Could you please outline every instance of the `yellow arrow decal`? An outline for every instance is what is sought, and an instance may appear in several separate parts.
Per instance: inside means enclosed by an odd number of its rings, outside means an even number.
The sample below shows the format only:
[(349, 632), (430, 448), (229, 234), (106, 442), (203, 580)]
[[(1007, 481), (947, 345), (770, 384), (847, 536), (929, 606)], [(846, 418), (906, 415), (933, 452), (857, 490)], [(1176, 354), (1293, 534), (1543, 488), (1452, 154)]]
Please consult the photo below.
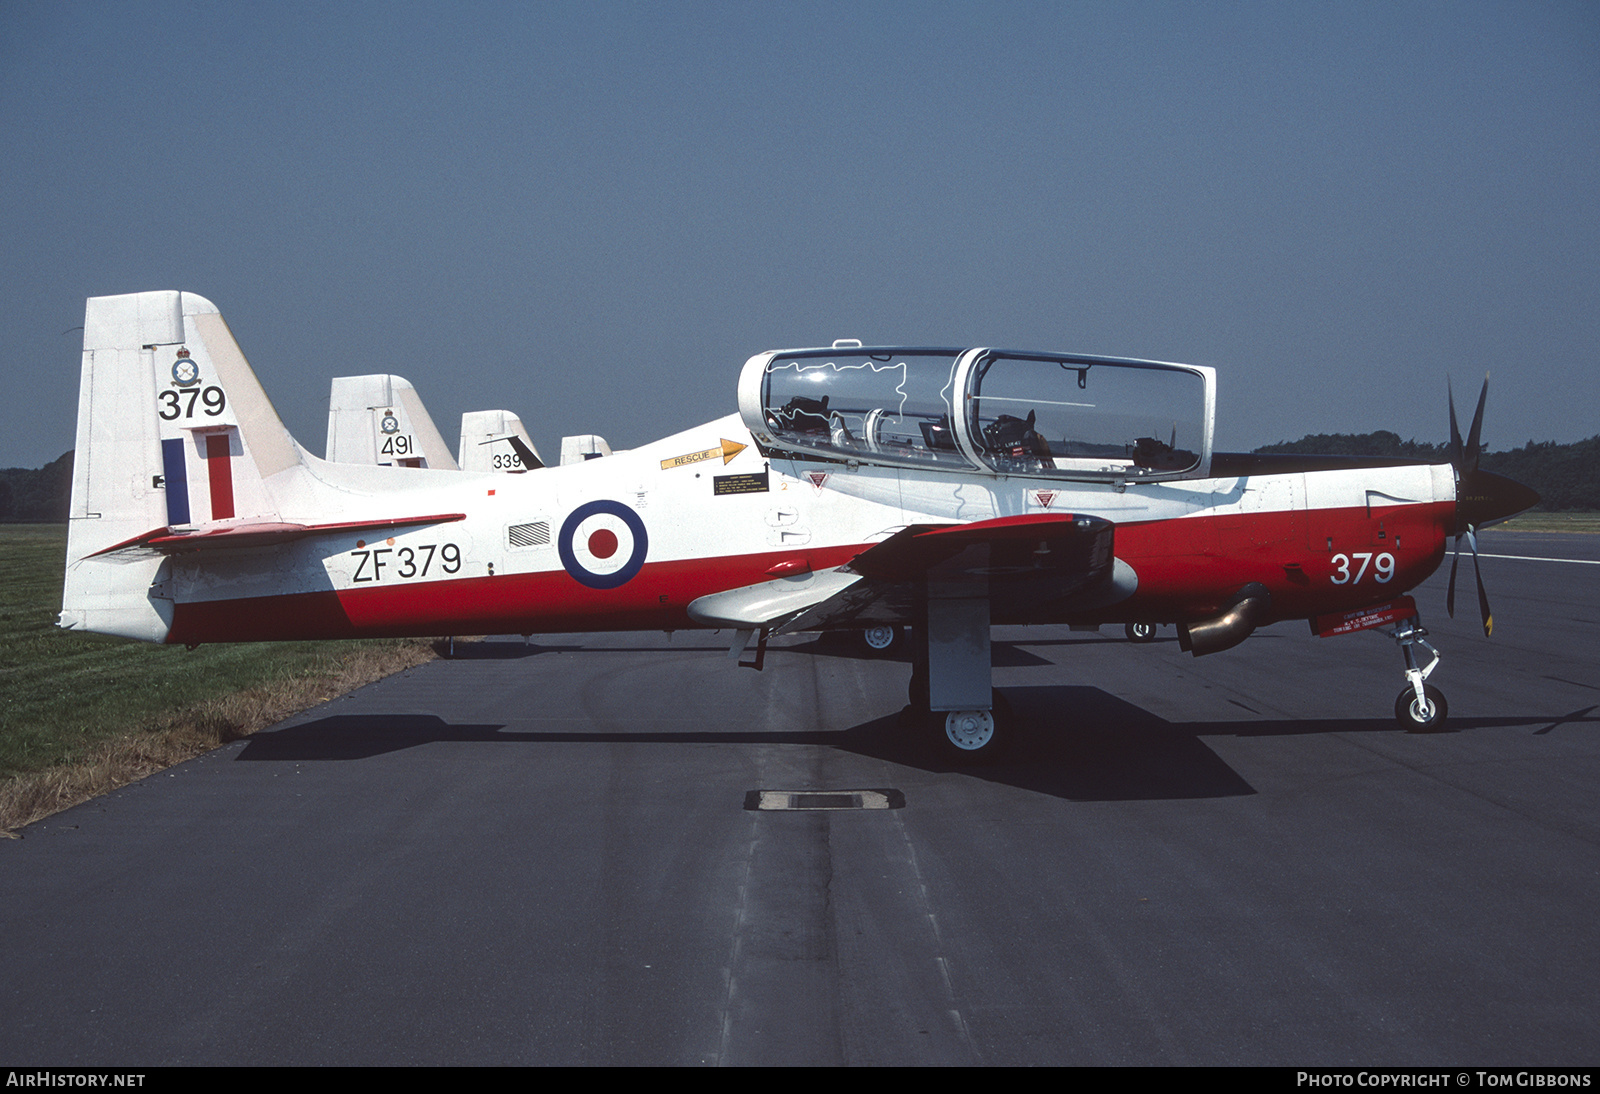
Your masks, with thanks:
[(720, 457), (725, 465), (748, 446), (725, 438), (720, 440), (720, 446), (678, 456), (660, 462), (661, 469), (666, 470)]

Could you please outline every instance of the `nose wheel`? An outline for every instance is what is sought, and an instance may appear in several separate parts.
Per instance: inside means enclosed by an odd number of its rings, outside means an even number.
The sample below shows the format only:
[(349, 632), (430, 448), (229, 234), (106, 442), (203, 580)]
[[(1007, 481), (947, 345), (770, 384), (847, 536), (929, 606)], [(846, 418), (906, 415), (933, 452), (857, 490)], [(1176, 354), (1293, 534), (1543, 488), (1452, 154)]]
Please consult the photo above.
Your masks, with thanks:
[[(1401, 728), (1411, 732), (1434, 732), (1444, 729), (1448, 708), (1443, 692), (1425, 682), (1440, 661), (1440, 654), (1426, 639), (1427, 631), (1421, 626), (1419, 616), (1413, 616), (1400, 624), (1390, 635), (1399, 646), (1406, 664), (1405, 675), (1407, 683), (1395, 700), (1395, 717)], [(1416, 648), (1421, 647), (1431, 656), (1426, 666), (1419, 666)]]
[(1410, 685), (1404, 688), (1397, 697), (1395, 704), (1395, 716), (1401, 726), (1412, 732), (1431, 732), (1442, 728), (1446, 720), (1448, 708), (1444, 695), (1439, 689), (1430, 685), (1424, 685), (1421, 698)]

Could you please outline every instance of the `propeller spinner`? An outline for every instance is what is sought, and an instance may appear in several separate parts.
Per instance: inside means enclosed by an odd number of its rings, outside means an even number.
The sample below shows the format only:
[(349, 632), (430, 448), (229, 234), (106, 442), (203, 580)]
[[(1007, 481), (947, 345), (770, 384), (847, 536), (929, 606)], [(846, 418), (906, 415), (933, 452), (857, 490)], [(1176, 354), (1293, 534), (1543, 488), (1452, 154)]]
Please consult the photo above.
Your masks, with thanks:
[(1449, 402), (1451, 461), (1456, 477), (1456, 499), (1455, 546), (1447, 592), (1447, 611), (1454, 616), (1456, 578), (1462, 536), (1466, 537), (1472, 553), (1479, 605), (1485, 636), (1492, 635), (1493, 620), (1479, 566), (1476, 534), (1479, 529), (1504, 520), (1537, 504), (1541, 498), (1535, 491), (1503, 476), (1479, 469), (1481, 427), (1489, 380), (1486, 373), (1466, 444), (1462, 443), (1453, 400), (1453, 391), (1447, 386)]

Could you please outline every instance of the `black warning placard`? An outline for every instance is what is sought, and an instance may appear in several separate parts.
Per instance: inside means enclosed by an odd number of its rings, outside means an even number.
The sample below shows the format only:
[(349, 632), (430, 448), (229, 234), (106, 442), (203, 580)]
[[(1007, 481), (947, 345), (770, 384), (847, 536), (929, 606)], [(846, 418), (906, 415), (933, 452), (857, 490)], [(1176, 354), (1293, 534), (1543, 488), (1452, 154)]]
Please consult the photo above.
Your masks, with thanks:
[(713, 480), (714, 496), (760, 493), (769, 491), (769, 472), (763, 471), (762, 473), (715, 476)]

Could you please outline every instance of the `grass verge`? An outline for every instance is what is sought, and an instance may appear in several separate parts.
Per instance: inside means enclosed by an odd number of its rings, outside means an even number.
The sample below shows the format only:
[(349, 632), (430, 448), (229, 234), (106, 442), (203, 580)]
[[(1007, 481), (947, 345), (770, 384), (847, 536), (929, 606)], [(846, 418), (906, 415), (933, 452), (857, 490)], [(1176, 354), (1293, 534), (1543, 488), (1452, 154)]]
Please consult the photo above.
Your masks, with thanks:
[(394, 640), (216, 645), (193, 650), (66, 632), (57, 628), (65, 544), (65, 526), (0, 526), (0, 832), (21, 826), (263, 728), (329, 698), (435, 657), (430, 645), (420, 640)]
[(1495, 527), (1509, 531), (1600, 533), (1600, 513), (1584, 511), (1567, 512), (1531, 512), (1516, 517)]

